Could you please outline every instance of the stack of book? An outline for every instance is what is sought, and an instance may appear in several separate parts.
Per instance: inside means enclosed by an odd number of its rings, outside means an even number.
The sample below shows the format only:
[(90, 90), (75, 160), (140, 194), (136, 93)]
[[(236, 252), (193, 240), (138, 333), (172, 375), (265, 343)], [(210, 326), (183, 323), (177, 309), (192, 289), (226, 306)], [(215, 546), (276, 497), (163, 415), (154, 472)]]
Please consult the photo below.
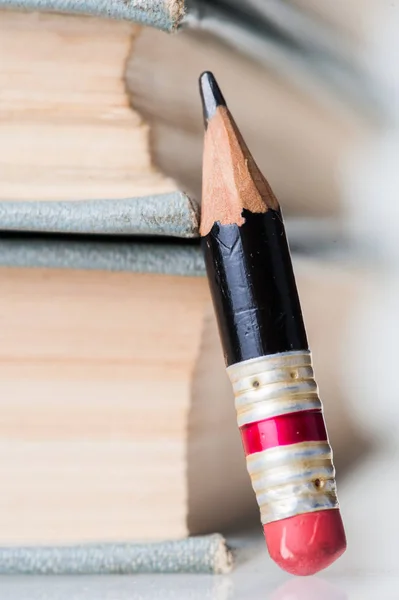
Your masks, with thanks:
[[(200, 70), (212, 68), (220, 80), (242, 130), (288, 216), (340, 218), (341, 206), (335, 170), (348, 149), (368, 135), (363, 122), (333, 111), (297, 87), (216, 40), (187, 33), (171, 36), (131, 23), (84, 16), (4, 11), (0, 21), (2, 112), (0, 144), (1, 195), (0, 200), (0, 400), (1, 493), (0, 508), (0, 545), (11, 547), (178, 539), (225, 530), (258, 517), (244, 462), (230, 386), (226, 377), (198, 241), (198, 207), (200, 196), (202, 125), (196, 82)], [(349, 266), (345, 271), (318, 251), (313, 257), (299, 253), (309, 241), (299, 234), (294, 260), (319, 382), (338, 465), (354, 459), (362, 441), (351, 420), (337, 376), (336, 361), (340, 352), (341, 334), (362, 289), (362, 276)]]

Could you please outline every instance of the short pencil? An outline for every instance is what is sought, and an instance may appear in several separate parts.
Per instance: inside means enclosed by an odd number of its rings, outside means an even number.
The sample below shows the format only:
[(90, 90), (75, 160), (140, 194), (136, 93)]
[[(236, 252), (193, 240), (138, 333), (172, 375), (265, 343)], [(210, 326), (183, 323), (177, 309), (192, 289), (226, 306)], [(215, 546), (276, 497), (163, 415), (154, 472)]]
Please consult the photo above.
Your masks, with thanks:
[(252, 484), (259, 506), (266, 540), (270, 555), (284, 570), (297, 575), (310, 575), (328, 566), (345, 551), (346, 541), (336, 491), (335, 472), (307, 338), (280, 206), (268, 183), (257, 167), (227, 107), (212, 73), (204, 73), (200, 80), (206, 130), (204, 143), (202, 212), (200, 229), (209, 283), (215, 309), (227, 369), (234, 391), (238, 422)]

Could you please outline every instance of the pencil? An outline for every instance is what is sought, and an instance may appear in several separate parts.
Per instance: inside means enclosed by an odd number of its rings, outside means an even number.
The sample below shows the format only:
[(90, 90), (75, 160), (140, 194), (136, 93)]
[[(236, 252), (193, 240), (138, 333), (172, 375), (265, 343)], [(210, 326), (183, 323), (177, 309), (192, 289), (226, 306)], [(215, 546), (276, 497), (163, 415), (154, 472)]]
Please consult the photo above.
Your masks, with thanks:
[(295, 575), (311, 575), (327, 567), (343, 553), (347, 545), (336, 492), (335, 472), (317, 385), (314, 378), (312, 362), (280, 206), (271, 188), (254, 161), (234, 121), (213, 75), (206, 71), (200, 79), (205, 125), (202, 209), (200, 231), (210, 289), (216, 314), (227, 370), (234, 392), (238, 423), (246, 456), (248, 470), (260, 509), (261, 519), (270, 556), (281, 568)]

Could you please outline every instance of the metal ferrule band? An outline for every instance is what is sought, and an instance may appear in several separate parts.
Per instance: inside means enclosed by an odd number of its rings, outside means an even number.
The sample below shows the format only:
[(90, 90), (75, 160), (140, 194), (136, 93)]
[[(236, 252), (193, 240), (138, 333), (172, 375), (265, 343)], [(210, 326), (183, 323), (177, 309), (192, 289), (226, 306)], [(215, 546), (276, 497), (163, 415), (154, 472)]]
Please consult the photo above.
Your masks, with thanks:
[(233, 387), (238, 424), (239, 428), (244, 425), (284, 414), (315, 409), (321, 409), (322, 405), (319, 398), (318, 387), (315, 382), (310, 351), (293, 351), (279, 354), (264, 356), (228, 366), (227, 371)]
[(336, 490), (335, 477), (335, 471), (332, 461), (332, 451), (328, 442), (302, 442), (302, 443), (276, 447), (260, 452), (252, 454), (247, 457), (247, 467), (260, 509), (262, 523), (265, 524), (300, 514), (339, 507)]

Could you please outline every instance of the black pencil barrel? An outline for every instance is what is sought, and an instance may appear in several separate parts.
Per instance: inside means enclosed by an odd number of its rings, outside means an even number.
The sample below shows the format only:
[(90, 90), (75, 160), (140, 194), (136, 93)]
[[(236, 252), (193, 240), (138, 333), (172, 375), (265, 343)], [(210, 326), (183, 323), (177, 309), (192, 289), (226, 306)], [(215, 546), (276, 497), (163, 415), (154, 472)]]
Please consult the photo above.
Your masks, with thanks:
[(221, 339), (227, 366), (236, 363), (261, 356), (295, 350), (309, 349), (287, 240), (281, 212), (269, 209), (266, 213), (256, 214), (244, 210), (245, 223), (241, 226), (215, 224), (209, 234), (203, 238), (203, 247), (209, 283), (217, 317)]

